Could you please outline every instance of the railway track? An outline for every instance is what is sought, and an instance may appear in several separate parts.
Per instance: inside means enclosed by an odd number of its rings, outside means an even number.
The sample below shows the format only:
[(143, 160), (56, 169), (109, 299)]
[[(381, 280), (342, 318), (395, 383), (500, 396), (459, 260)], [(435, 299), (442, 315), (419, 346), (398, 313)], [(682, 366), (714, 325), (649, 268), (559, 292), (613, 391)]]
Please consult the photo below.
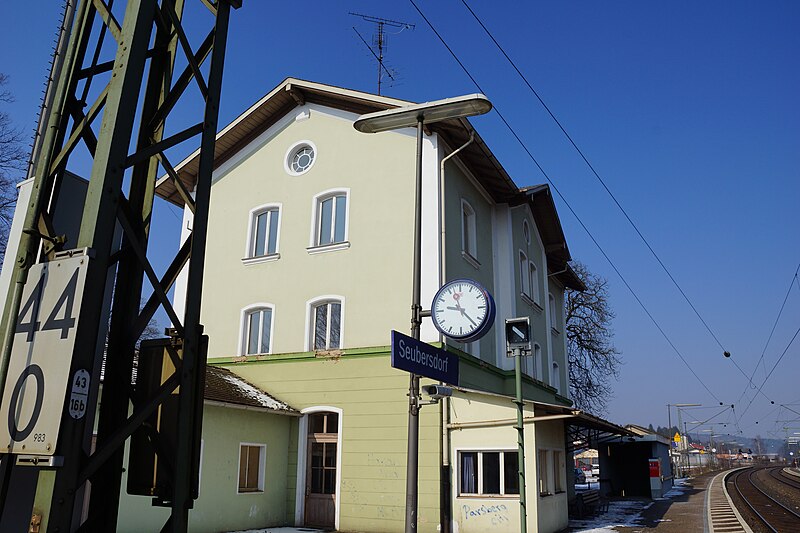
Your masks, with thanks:
[(800, 490), (800, 477), (790, 475), (785, 472), (783, 467), (779, 467), (777, 468), (772, 468), (769, 472), (771, 477), (775, 479), (781, 483)]
[(800, 514), (787, 507), (761, 489), (754, 481), (753, 476), (761, 469), (749, 468), (732, 472), (725, 480), (731, 482), (737, 495), (748, 506), (747, 511), (759, 521), (761, 526), (767, 530), (777, 533), (800, 532)]

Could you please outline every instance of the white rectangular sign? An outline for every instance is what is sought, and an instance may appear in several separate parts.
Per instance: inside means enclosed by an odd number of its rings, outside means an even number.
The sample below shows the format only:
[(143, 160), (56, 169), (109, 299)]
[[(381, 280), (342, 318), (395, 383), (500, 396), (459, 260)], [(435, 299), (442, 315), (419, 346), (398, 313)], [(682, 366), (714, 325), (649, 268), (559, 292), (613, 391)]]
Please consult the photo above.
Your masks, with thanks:
[(0, 453), (54, 455), (66, 395), (80, 309), (89, 259), (87, 256), (77, 256), (34, 265), (30, 268), (28, 280), (24, 288), (0, 411)]

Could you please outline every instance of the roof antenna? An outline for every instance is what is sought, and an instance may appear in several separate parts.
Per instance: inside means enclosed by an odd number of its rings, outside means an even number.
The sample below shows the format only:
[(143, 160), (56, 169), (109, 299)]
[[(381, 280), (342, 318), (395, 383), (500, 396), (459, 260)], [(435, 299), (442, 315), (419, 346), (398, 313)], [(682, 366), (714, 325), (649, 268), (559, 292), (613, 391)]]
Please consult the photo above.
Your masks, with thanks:
[(366, 21), (376, 24), (377, 30), (373, 37), (373, 44), (371, 45), (365, 40), (355, 27), (352, 28), (358, 36), (375, 58), (378, 64), (377, 75), (377, 94), (381, 96), (381, 88), (384, 73), (393, 81), (395, 81), (393, 74), (384, 64), (384, 51), (387, 47), (387, 36), (384, 27), (387, 26), (401, 29), (396, 34), (408, 29), (414, 30), (415, 25), (408, 23), (377, 17), (350, 12), (351, 15), (360, 17)]

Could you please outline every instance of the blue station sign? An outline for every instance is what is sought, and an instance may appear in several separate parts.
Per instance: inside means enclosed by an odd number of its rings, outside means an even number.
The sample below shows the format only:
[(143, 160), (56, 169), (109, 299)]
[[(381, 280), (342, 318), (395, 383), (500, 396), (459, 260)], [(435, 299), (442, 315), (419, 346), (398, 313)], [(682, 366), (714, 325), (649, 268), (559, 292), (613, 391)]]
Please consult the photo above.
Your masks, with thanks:
[(391, 366), (409, 372), (453, 385), (458, 385), (459, 371), (459, 361), (458, 356), (393, 330), (391, 334)]

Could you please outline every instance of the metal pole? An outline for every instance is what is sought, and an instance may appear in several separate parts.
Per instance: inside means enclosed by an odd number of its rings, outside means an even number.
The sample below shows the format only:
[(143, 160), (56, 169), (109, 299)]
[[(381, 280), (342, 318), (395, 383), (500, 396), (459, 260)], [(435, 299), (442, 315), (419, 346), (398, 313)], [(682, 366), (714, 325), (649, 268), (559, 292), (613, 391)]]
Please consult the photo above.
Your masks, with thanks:
[(515, 375), (517, 415), (518, 453), (519, 496), (520, 508), (520, 533), (526, 533), (527, 529), (526, 520), (526, 485), (525, 476), (524, 443), (523, 403), (522, 390), (521, 367), (521, 360), (522, 354), (520, 349), (515, 355)]
[[(681, 472), (681, 478), (686, 473), (682, 471), (684, 463), (683, 458), (683, 454), (685, 447), (684, 445), (685, 433), (681, 435), (681, 439), (679, 445), (679, 464)], [(681, 408), (676, 406), (677, 413), (678, 417), (678, 431), (680, 432), (681, 426), (682, 428), (682, 423)]]
[[(419, 434), (419, 376), (410, 373), (407, 460), (406, 506), (405, 525), (405, 533), (411, 533), (416, 532), (418, 499), (418, 456)], [(421, 310), (421, 291), (420, 287), (421, 269), (421, 227), (422, 207), (421, 203), (422, 175), (422, 159), (423, 119), (420, 115), (417, 124), (417, 149), (415, 193), (415, 208), (413, 260), (411, 335), (415, 340), (420, 340)]]

